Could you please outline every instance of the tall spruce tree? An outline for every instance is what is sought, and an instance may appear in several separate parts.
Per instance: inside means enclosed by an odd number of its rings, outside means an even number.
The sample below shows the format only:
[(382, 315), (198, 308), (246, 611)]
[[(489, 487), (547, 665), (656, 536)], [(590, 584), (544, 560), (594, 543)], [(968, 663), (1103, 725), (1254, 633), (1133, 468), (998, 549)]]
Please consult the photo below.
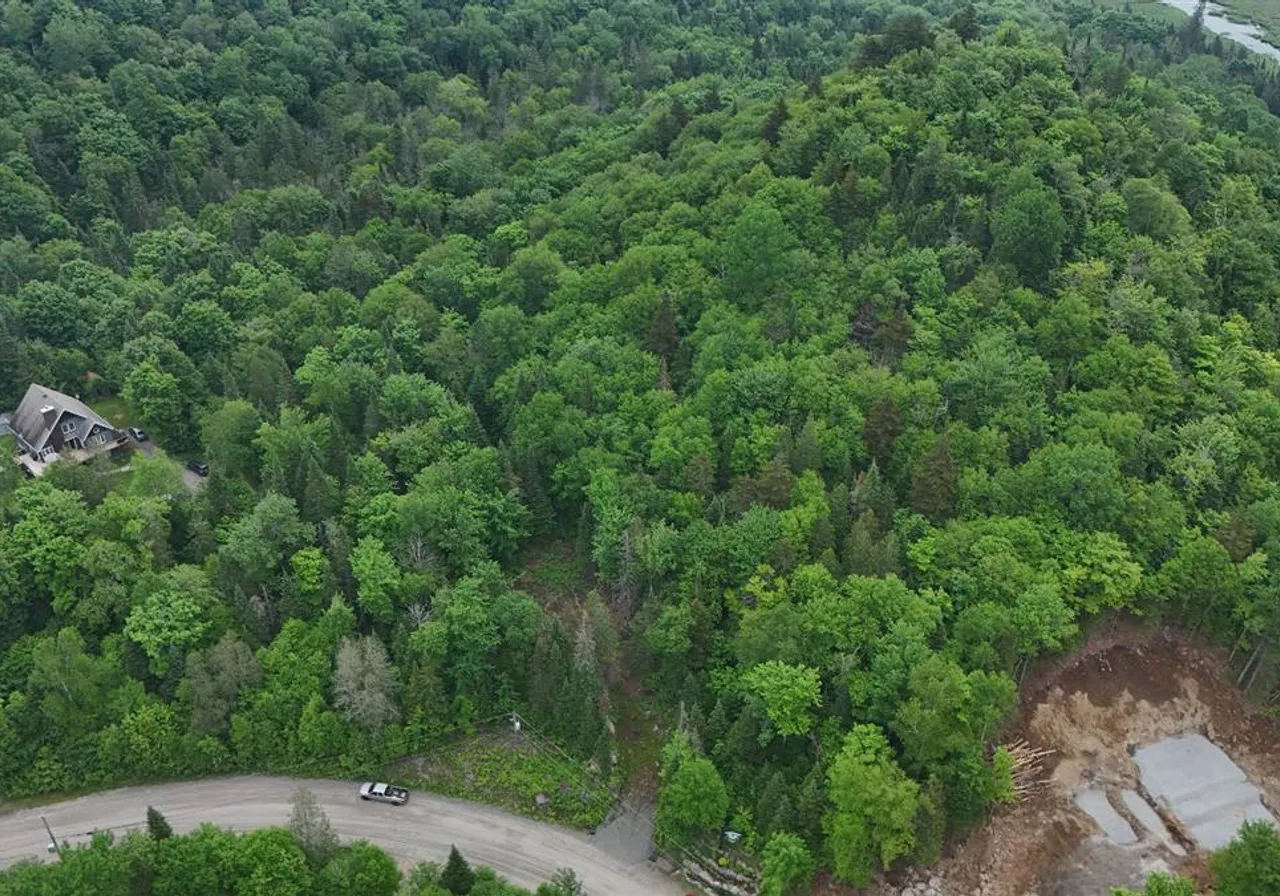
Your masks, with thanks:
[(172, 828), (163, 814), (152, 806), (148, 806), (146, 814), (146, 824), (148, 833), (151, 838), (158, 841), (167, 839), (174, 835)]
[(471, 892), (475, 881), (475, 874), (469, 864), (455, 846), (451, 846), (450, 854), (440, 877), (440, 885), (456, 896), (465, 896)]

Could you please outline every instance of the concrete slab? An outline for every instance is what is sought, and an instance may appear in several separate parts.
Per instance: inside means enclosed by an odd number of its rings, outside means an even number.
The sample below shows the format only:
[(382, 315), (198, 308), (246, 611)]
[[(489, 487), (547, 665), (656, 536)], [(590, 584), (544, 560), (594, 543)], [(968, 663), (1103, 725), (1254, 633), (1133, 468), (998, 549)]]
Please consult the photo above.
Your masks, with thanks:
[(1176, 841), (1154, 808), (1136, 791), (1126, 790), (1121, 793), (1121, 798), (1125, 806), (1143, 828), (1155, 839), (1177, 856), (1185, 856), (1185, 851)]
[(1194, 734), (1163, 740), (1136, 750), (1134, 756), (1147, 792), (1173, 813), (1199, 847), (1206, 850), (1216, 850), (1228, 845), (1245, 821), (1267, 821), (1274, 824), (1275, 820), (1262, 804), (1258, 792), (1241, 769), (1218, 747), (1202, 735)]
[(1120, 845), (1136, 843), (1138, 838), (1129, 824), (1111, 805), (1104, 790), (1097, 789), (1089, 789), (1077, 793), (1074, 799), (1076, 805), (1096, 822), (1110, 842)]

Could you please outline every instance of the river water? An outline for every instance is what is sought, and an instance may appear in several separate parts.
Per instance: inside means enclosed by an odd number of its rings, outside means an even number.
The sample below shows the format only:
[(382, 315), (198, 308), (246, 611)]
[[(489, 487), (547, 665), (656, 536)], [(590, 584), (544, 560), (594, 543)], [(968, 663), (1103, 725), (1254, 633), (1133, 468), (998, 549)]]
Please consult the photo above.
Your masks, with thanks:
[[(1206, 4), (1204, 27), (1207, 31), (1226, 37), (1256, 52), (1276, 60), (1280, 60), (1280, 48), (1265, 41), (1258, 27), (1251, 23), (1241, 23), (1233, 22), (1226, 18), (1226, 11), (1221, 5), (1211, 2)], [(1180, 10), (1189, 15), (1193, 14), (1198, 4), (1196, 0), (1159, 0), (1164, 4)]]

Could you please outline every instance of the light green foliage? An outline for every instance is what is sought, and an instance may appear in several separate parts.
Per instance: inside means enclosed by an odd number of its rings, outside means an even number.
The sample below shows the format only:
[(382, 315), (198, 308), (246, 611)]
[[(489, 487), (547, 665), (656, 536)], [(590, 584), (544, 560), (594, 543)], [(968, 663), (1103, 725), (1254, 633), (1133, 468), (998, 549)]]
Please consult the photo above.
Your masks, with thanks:
[(1249, 822), (1244, 825), (1236, 839), (1212, 857), (1211, 866), (1217, 881), (1217, 892), (1224, 896), (1260, 896), (1273, 892), (1280, 884), (1280, 836), (1273, 825), (1265, 822)]
[(1127, 224), (1133, 233), (1150, 236), (1155, 239), (1165, 241), (1180, 237), (1190, 228), (1190, 216), (1175, 196), (1148, 179), (1132, 179), (1122, 185), (1121, 192), (1128, 210)]
[(856, 725), (848, 734), (828, 773), (830, 809), (824, 821), (836, 873), (845, 881), (863, 887), (878, 868), (886, 868), (895, 860), (910, 853), (915, 844), (914, 823), (920, 797), (918, 785), (904, 774), (892, 757), (892, 751), (881, 730), (873, 725)]
[(1015, 686), (1007, 676), (979, 671), (965, 673), (961, 667), (939, 655), (933, 655), (914, 666), (909, 673), (906, 699), (896, 713), (892, 728), (903, 743), (905, 755), (909, 761), (922, 769), (942, 764), (948, 757), (963, 754), (981, 746), (985, 738), (1014, 706)]
[(334, 892), (359, 896), (397, 896), (401, 881), (401, 873), (394, 859), (381, 849), (365, 841), (355, 841), (340, 851), (325, 866), (322, 874)]
[(812, 710), (821, 704), (819, 671), (806, 666), (794, 666), (776, 661), (768, 661), (752, 668), (743, 676), (743, 686), (763, 699), (769, 717), (780, 735), (787, 736), (803, 734), (809, 730), (813, 723)]
[(1111, 896), (1194, 896), (1195, 892), (1194, 882), (1184, 877), (1161, 873), (1153, 873), (1148, 878), (1144, 889), (1140, 892), (1136, 892), (1123, 888), (1113, 888)]
[(661, 784), (655, 820), (655, 836), (660, 844), (685, 847), (701, 836), (717, 829), (723, 822), (729, 807), (729, 796), (724, 783), (712, 762), (696, 754), (685, 735), (677, 732), (664, 748), (661, 766)]
[(786, 283), (796, 267), (795, 254), (797, 242), (779, 211), (767, 202), (755, 201), (746, 206), (725, 234), (723, 248), (724, 264), (727, 270), (726, 288), (730, 296), (755, 307), (774, 299), (777, 290)]
[(220, 612), (217, 597), (203, 571), (194, 567), (176, 567), (165, 574), (163, 584), (136, 606), (125, 621), (124, 634), (143, 648), (149, 658), (152, 674), (163, 678), (171, 673), (175, 659), (180, 660), (188, 651), (204, 644), (215, 631)]
[(153, 359), (146, 359), (136, 366), (124, 381), (122, 395), (131, 407), (135, 408), (141, 421), (158, 435), (180, 448), (188, 445), (191, 438), (191, 397), (184, 393), (183, 384), (177, 376), (163, 369)]
[(358, 585), (358, 598), (362, 610), (381, 622), (389, 622), (393, 619), (396, 592), (401, 580), (400, 570), (379, 539), (367, 537), (359, 542), (352, 551), (349, 560), (353, 574)]
[(45, 483), (33, 483), (17, 490), (13, 497), (13, 506), (19, 517), (10, 530), (11, 545), (17, 558), (21, 558), (23, 578), (56, 604), (67, 605), (74, 601), (77, 591), (75, 574), (80, 556), (84, 550), (89, 520), (81, 498), (74, 493), (54, 488)]
[(330, 447), (330, 428), (324, 419), (311, 420), (299, 409), (287, 407), (282, 409), (278, 423), (263, 423), (252, 444), (261, 456), (261, 477), (265, 487), (290, 499), (296, 504), (300, 517), (310, 522), (319, 522), (332, 510), (334, 499), (334, 482), (324, 467)]
[(511, 589), (495, 566), (486, 566), (435, 597), (431, 618), (411, 636), (412, 648), (443, 670), (453, 685), (457, 694), (466, 698), (480, 711), (492, 711), (498, 688), (503, 682), (520, 680), (527, 672), (525, 664), (538, 627), (541, 610), (528, 596)]
[(241, 879), (236, 890), (246, 896), (302, 896), (309, 890), (310, 882), (304, 854), (289, 831), (281, 829), (263, 829), (245, 835), (237, 859), (237, 871)]
[(762, 896), (789, 896), (809, 891), (815, 865), (814, 860), (808, 848), (802, 839), (792, 833), (782, 832), (772, 836), (761, 853), (762, 876), (761, 891)]

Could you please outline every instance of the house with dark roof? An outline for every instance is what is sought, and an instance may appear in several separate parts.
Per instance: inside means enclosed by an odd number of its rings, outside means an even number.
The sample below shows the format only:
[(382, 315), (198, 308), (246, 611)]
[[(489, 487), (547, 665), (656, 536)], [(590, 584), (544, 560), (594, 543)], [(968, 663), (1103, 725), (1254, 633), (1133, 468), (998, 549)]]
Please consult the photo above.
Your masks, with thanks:
[(126, 436), (77, 398), (37, 384), (31, 384), (18, 407), (7, 422), (19, 449), (16, 461), (33, 475), (40, 475), (48, 464), (61, 458), (81, 462), (127, 442)]

